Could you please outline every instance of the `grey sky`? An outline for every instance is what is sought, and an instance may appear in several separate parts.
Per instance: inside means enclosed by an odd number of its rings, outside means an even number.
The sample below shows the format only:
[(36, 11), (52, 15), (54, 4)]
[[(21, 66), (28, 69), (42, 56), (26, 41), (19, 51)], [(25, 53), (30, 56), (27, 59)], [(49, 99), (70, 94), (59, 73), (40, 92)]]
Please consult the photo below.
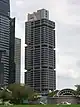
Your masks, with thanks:
[(21, 67), (22, 72), (22, 76), (21, 79), (23, 83), (24, 74), (23, 76), (24, 68), (24, 35), (24, 26), (25, 22), (27, 19), (27, 14), (35, 11), (42, 8), (48, 9), (50, 13), (50, 20), (52, 20), (56, 22), (56, 42), (57, 56), (56, 54), (57, 60), (57, 65), (56, 63), (57, 69), (57, 88), (61, 89), (62, 88), (68, 87), (69, 88), (74, 88), (75, 83), (76, 84), (80, 84), (80, 64), (80, 0), (11, 0), (11, 16), (14, 17), (15, 15), (16, 19), (16, 36), (22, 39), (22, 69)]

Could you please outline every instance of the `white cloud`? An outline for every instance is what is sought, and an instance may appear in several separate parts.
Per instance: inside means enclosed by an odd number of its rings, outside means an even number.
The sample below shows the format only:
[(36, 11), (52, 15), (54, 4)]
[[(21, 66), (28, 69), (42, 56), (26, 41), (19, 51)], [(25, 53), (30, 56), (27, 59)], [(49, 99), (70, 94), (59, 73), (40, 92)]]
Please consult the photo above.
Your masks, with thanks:
[(21, 8), (24, 3), (24, 0), (16, 0), (16, 6), (19, 6)]

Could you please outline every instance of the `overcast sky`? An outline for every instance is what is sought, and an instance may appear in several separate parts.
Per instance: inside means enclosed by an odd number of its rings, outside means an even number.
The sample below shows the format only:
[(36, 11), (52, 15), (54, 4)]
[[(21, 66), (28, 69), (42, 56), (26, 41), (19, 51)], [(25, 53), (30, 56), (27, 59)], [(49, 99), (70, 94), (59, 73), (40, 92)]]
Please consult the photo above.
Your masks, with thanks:
[(24, 69), (24, 44), (25, 30), (24, 25), (25, 27), (25, 21), (27, 21), (27, 14), (30, 13), (34, 12), (39, 9), (44, 8), (49, 10), (50, 14), (50, 20), (55, 21), (56, 25), (56, 58), (57, 58), (56, 62), (57, 80), (57, 89), (68, 88), (74, 88), (75, 83), (76, 84), (80, 84), (80, 0), (11, 0), (11, 15), (12, 17), (16, 17), (16, 37), (18, 37), (22, 39), (22, 62), (21, 73), (22, 71), (21, 81), (23, 82), (24, 77), (24, 73), (22, 72), (26, 71)]

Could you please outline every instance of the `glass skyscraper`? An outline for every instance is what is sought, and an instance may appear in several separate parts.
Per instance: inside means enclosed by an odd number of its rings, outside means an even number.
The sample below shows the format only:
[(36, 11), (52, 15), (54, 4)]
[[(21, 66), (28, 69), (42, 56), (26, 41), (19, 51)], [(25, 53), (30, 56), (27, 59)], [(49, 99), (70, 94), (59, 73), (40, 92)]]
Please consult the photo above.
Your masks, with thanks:
[(15, 83), (15, 64), (14, 60), (15, 56), (15, 18), (10, 18), (10, 35), (9, 46), (10, 44), (9, 49), (9, 82), (8, 83), (10, 84)]
[(15, 38), (15, 82), (19, 84), (22, 82), (20, 81), (21, 79), (21, 39), (17, 38)]
[(9, 80), (9, 72), (10, 70), (9, 65), (9, 61), (10, 57), (9, 59), (10, 47), (9, 48), (10, 45), (10, 35), (11, 37), (10, 30), (10, 19), (11, 21), (10, 14), (10, 5), (9, 0), (0, 0), (0, 85), (7, 85)]

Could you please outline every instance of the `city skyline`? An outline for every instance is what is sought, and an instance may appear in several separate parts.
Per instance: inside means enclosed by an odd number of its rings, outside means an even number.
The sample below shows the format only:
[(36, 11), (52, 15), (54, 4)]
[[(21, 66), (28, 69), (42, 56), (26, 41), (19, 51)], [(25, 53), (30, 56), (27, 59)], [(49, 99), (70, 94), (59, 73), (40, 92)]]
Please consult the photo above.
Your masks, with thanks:
[[(11, 1), (12, 9), (12, 16), (16, 16), (17, 19), (16, 24), (16, 36), (19, 35), (21, 36), (17, 36), (23, 38), (24, 36), (24, 23), (26, 19), (27, 15), (26, 14), (37, 10), (41, 8), (44, 8), (49, 10), (50, 12), (50, 19), (56, 21), (56, 25), (57, 33), (56, 31), (57, 41), (57, 88), (73, 87), (75, 84), (79, 84), (79, 80), (80, 74), (79, 72), (80, 68), (80, 59), (79, 44), (80, 46), (79, 40), (80, 30), (79, 32), (80, 24), (80, 14), (78, 10), (80, 9), (79, 4), (80, 6), (80, 2), (79, 1), (77, 2), (74, 0), (63, 0), (59, 1), (57, 0), (53, 0), (50, 2), (49, 0), (45, 1), (45, 0), (42, 2), (42, 0), (38, 2), (39, 1), (34, 0), (34, 2), (31, 1), (33, 0), (28, 1), (28, 3), (27, 4), (26, 0), (13, 0)], [(22, 73), (24, 70), (24, 57), (22, 53), (22, 69)], [(24, 45), (24, 38), (22, 41), (23, 47)], [(23, 51), (23, 48), (22, 49)]]

